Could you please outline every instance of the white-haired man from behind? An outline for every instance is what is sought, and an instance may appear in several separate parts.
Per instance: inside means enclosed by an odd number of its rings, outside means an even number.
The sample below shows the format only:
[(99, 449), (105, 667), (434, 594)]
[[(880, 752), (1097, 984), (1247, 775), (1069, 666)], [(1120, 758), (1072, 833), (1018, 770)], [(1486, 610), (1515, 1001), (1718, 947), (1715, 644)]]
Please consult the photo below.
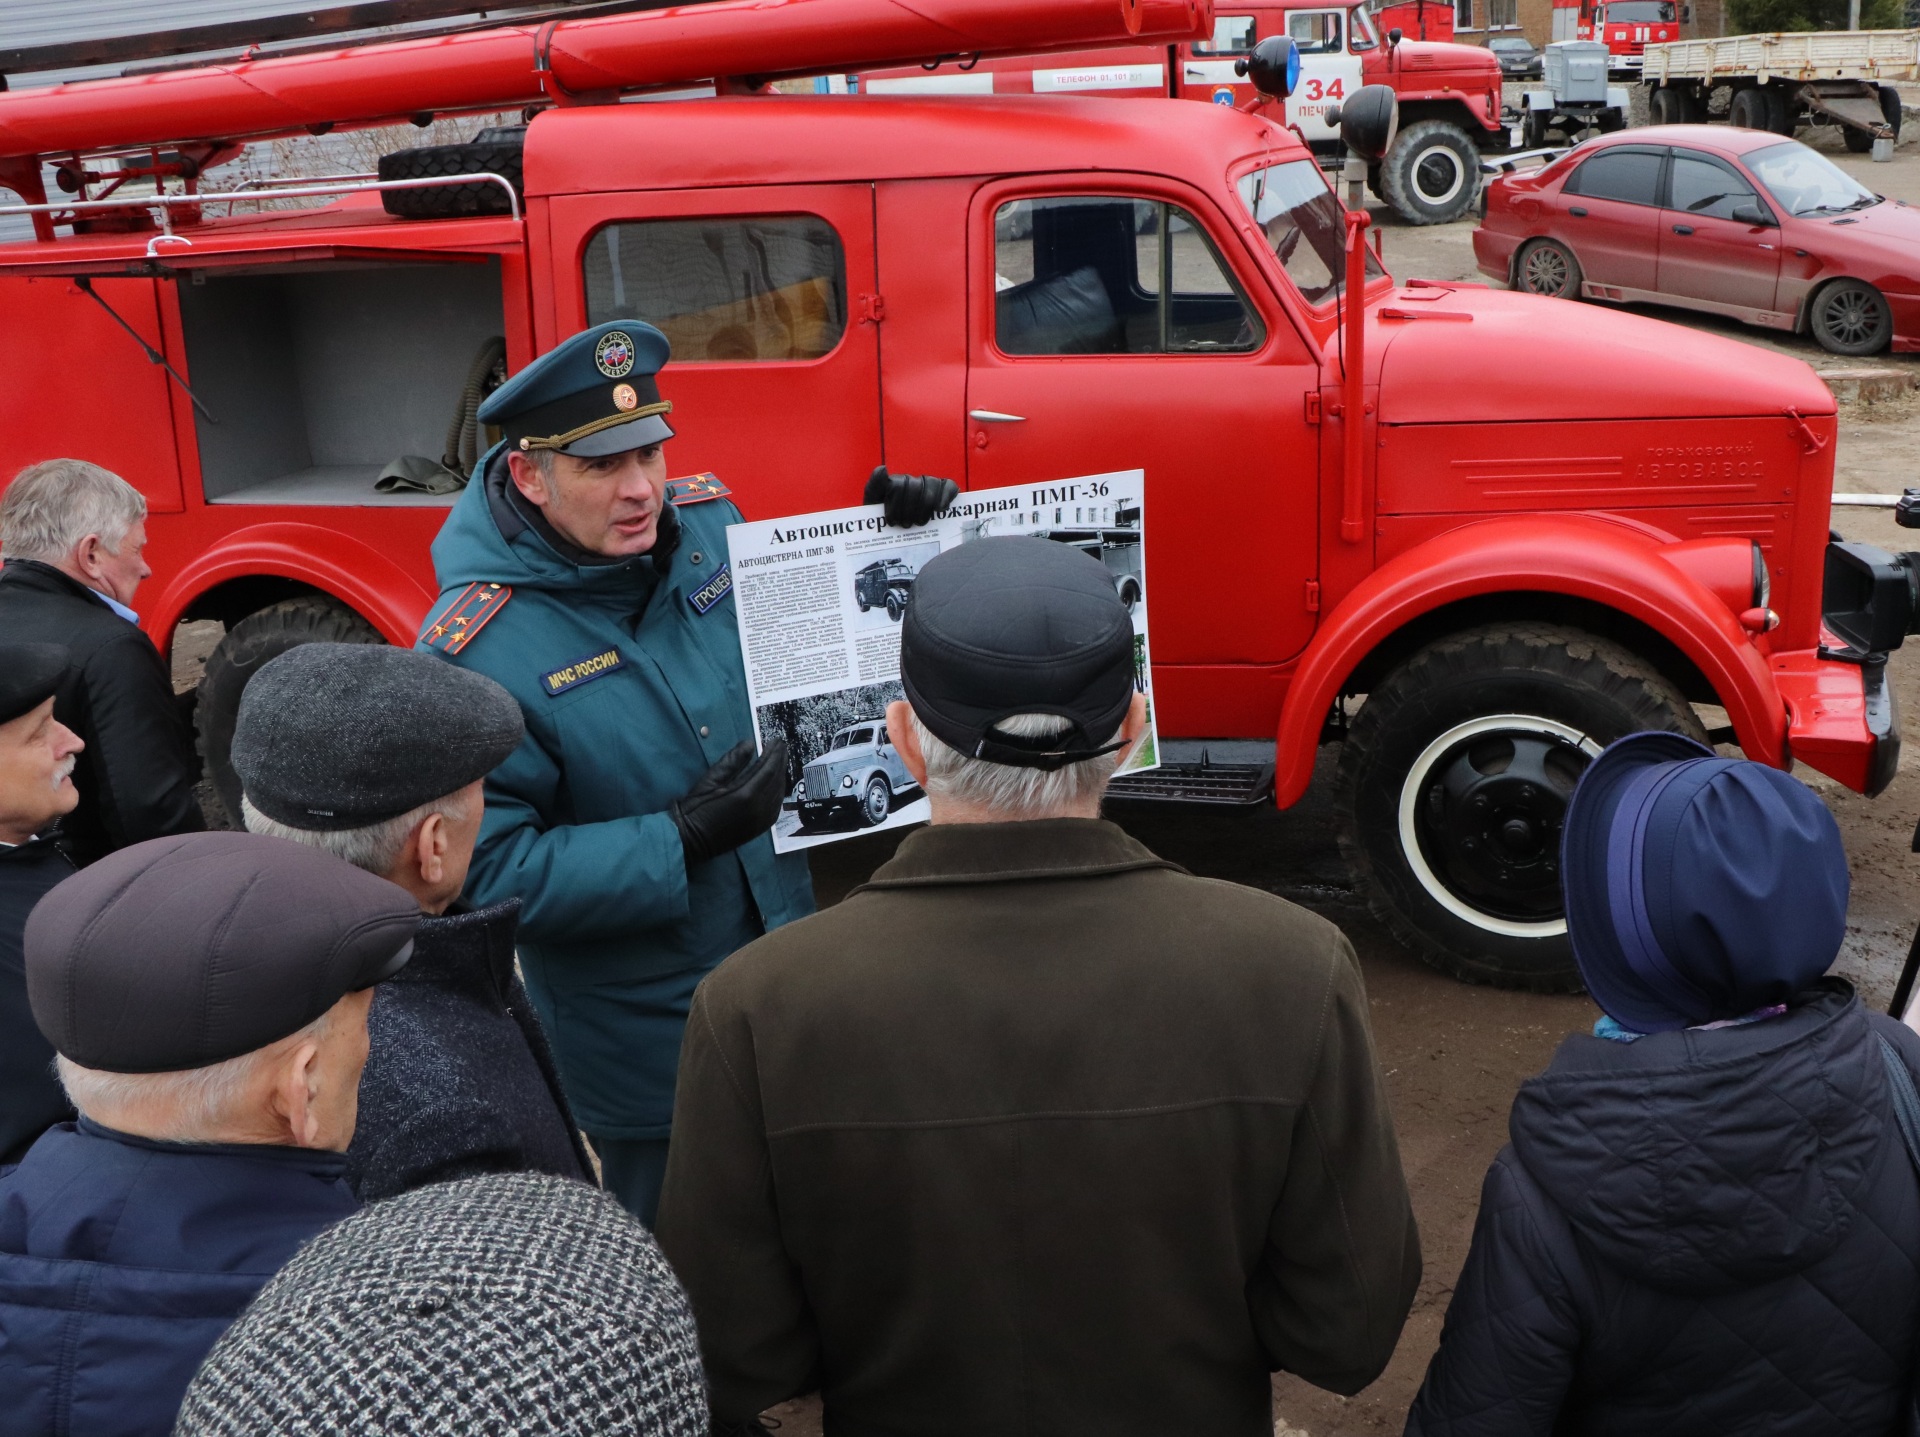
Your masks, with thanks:
[(0, 630), (10, 642), (57, 643), (69, 652), (70, 667), (55, 700), (55, 717), (84, 741), (75, 780), (81, 801), (64, 823), (62, 840), (77, 863), (83, 866), (132, 843), (199, 830), (205, 825), (193, 791), (198, 771), (190, 734), (161, 656), (141, 628), (131, 605), (140, 583), (150, 572), (144, 561), (146, 500), (132, 485), (97, 465), (66, 457), (35, 464), (17, 474), (0, 498)]

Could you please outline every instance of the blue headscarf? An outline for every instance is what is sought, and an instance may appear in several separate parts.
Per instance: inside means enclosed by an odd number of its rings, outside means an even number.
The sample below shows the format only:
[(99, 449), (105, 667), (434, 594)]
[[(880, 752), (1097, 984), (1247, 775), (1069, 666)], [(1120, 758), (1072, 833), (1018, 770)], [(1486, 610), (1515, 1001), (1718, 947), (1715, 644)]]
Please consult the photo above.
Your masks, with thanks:
[(1850, 882), (1837, 822), (1816, 794), (1784, 772), (1751, 761), (1722, 759), (1692, 740), (1673, 733), (1642, 733), (1613, 743), (1585, 772), (1571, 800), (1563, 833), (1562, 866), (1569, 933), (1577, 965), (1592, 997), (1619, 1025), (1642, 1034), (1670, 1031), (1736, 1018), (1788, 999), (1826, 972), (1843, 941)]

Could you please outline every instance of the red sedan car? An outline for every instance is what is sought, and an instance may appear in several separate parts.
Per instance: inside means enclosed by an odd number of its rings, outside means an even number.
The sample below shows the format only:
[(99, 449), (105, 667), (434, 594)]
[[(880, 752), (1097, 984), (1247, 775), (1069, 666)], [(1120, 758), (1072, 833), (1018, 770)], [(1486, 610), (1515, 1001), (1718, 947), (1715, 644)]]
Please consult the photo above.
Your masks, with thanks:
[(1830, 352), (1851, 356), (1920, 350), (1920, 211), (1874, 194), (1819, 153), (1771, 132), (1719, 126), (1673, 125), (1618, 132), (1588, 141), (1537, 172), (1504, 174), (1486, 187), (1483, 222), (1473, 235), (1478, 267), (1488, 275), (1539, 295), (1672, 305), (1723, 315), (1749, 324), (1811, 334)]

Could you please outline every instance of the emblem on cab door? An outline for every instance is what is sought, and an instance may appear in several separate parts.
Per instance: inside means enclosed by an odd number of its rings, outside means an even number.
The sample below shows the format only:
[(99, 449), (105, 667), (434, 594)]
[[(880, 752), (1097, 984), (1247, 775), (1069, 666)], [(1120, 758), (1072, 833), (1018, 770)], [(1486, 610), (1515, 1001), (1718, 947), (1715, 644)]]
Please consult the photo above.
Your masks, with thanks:
[(595, 362), (600, 371), (609, 378), (622, 378), (632, 370), (635, 360), (635, 343), (627, 333), (615, 330), (608, 333), (599, 341), (595, 351)]

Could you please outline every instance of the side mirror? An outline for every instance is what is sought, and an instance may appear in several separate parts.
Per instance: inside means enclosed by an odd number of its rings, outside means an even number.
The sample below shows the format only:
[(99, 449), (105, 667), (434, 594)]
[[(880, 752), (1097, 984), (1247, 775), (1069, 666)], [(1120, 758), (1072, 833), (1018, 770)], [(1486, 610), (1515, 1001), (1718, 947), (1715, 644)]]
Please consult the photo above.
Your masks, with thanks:
[(1758, 205), (1749, 203), (1736, 206), (1731, 213), (1731, 219), (1736, 222), (1749, 225), (1773, 227), (1776, 222), (1770, 214)]
[(1380, 161), (1391, 147), (1397, 134), (1397, 100), (1392, 87), (1382, 84), (1372, 84), (1358, 88), (1344, 105), (1330, 108), (1324, 117), (1327, 124), (1338, 128), (1341, 138), (1349, 153), (1371, 164)]
[(1270, 98), (1283, 99), (1289, 97), (1297, 86), (1300, 70), (1300, 59), (1297, 45), (1290, 36), (1269, 37), (1258, 43), (1249, 57), (1233, 62), (1236, 75), (1249, 78), (1257, 91)]
[(1691, 5), (1682, 5), (1679, 9), (1679, 18), (1680, 22), (1685, 23), (1691, 22)]
[(1388, 32), (1388, 42), (1390, 47), (1396, 47), (1403, 41), (1404, 33), (1400, 27), (1392, 27)]

